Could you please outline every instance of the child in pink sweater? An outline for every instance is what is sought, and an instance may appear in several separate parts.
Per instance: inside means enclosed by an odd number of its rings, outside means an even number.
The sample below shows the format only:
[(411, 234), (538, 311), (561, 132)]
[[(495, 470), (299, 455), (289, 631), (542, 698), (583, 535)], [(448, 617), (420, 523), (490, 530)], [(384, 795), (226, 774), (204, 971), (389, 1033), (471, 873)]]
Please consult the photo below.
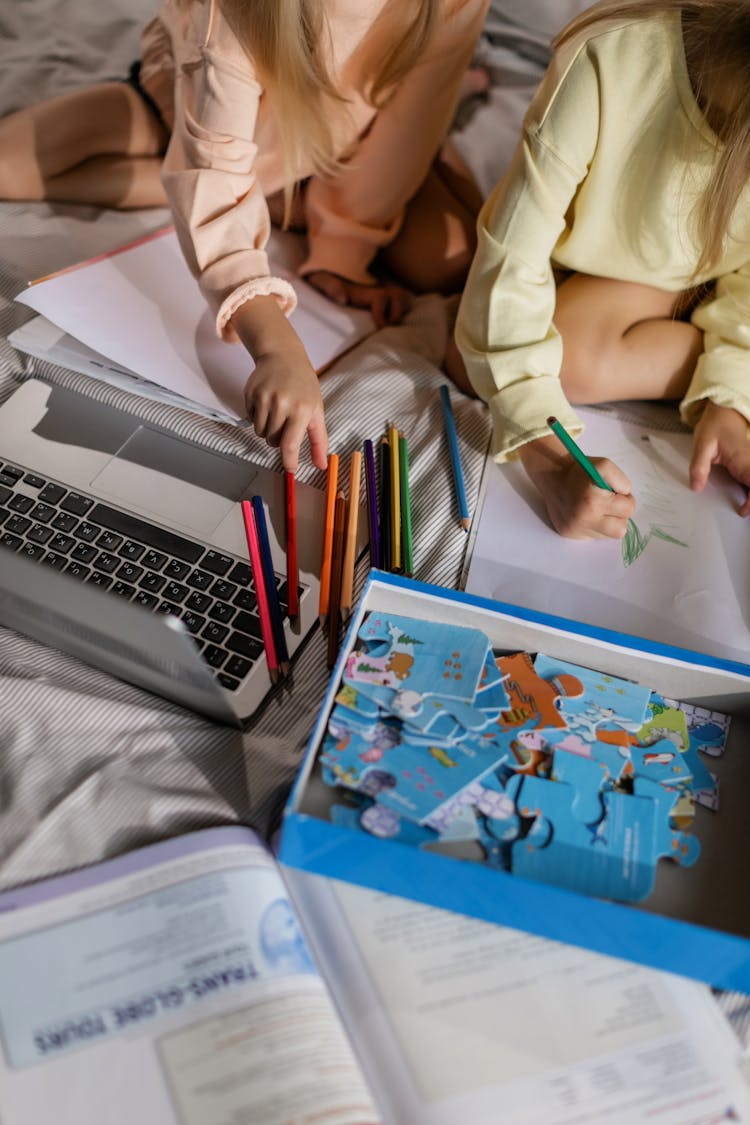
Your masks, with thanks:
[(300, 445), (306, 433), (313, 463), (325, 466), (327, 437), (317, 376), (287, 317), (297, 301), (292, 285), (271, 275), (265, 248), (272, 221), (306, 229), (309, 249), (300, 273), (334, 301), (371, 308), (377, 324), (397, 322), (408, 307), (409, 295), (401, 285), (384, 284), (371, 269), (375, 257), (409, 290), (459, 289), (472, 254), (478, 193), (461, 164), (438, 160), (488, 0), (177, 0), (163, 0), (156, 16), (143, 31), (141, 58), (127, 83), (105, 83), (23, 109), (0, 122), (0, 198), (45, 199), (129, 208), (159, 205), (168, 200), (185, 257), (216, 317), (217, 332), (226, 340), (241, 340), (256, 363), (246, 387), (246, 408), (258, 434), (280, 449), (285, 469), (296, 470)]

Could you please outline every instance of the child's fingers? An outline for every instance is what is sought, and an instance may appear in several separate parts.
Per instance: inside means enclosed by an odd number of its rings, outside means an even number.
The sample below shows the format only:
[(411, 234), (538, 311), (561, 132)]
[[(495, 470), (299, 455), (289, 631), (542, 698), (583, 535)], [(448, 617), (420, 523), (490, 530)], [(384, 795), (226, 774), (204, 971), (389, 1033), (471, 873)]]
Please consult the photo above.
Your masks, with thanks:
[(632, 490), (632, 485), (630, 480), (624, 472), (613, 462), (607, 458), (595, 458), (594, 463), (601, 475), (614, 492), (621, 496), (629, 496)]
[(324, 271), (317, 271), (307, 276), (307, 280), (317, 289), (334, 302), (340, 304), (347, 304), (349, 297), (346, 283), (340, 278)]
[(327, 465), (328, 445), (328, 436), (324, 419), (321, 414), (317, 413), (312, 416), (307, 427), (307, 433), (310, 446), (310, 453), (313, 464), (320, 469), (325, 469)]
[(711, 468), (718, 455), (718, 442), (714, 437), (702, 442), (696, 432), (689, 469), (690, 487), (692, 491), (702, 491), (707, 483)]

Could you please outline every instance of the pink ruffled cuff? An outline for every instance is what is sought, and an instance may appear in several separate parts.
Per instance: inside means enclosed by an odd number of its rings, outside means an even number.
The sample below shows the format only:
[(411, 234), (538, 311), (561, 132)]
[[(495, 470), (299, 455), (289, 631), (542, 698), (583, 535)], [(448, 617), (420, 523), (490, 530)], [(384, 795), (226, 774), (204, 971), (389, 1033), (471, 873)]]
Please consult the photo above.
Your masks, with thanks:
[(285, 315), (289, 316), (294, 310), (297, 304), (297, 295), (292, 285), (284, 279), (268, 276), (248, 280), (236, 289), (222, 302), (216, 317), (216, 327), (218, 336), (226, 342), (237, 342), (238, 338), (230, 319), (241, 305), (257, 296), (274, 296)]

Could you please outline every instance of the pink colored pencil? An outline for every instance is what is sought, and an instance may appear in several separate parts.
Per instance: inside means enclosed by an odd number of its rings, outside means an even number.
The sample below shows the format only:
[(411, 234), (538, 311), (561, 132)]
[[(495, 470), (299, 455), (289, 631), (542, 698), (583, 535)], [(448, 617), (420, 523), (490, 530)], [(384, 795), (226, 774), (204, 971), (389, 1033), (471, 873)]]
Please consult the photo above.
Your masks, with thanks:
[(287, 471), (285, 475), (286, 521), (287, 598), (289, 619), (295, 619), (299, 614), (299, 572), (297, 552), (296, 485), (294, 472)]
[(270, 612), (264, 579), (258, 535), (251, 502), (243, 499), (241, 506), (247, 541), (252, 575), (257, 601), (262, 637), (271, 681), (275, 684), (280, 676)]

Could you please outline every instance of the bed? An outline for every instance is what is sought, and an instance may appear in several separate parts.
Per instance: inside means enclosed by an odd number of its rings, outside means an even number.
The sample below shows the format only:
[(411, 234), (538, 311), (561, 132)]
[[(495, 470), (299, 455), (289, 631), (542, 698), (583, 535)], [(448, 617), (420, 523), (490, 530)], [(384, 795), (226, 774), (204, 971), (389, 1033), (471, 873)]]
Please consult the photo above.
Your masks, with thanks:
[[(22, 636), (0, 629), (0, 889), (100, 860), (160, 839), (210, 825), (247, 822), (266, 835), (276, 826), (327, 682), (324, 638), (316, 630), (295, 659), (291, 692), (276, 688), (244, 730), (225, 729)], [(322, 380), (332, 450), (347, 451), (382, 433), (387, 422), (395, 419), (410, 439), (416, 577), (450, 587), (459, 584), (467, 537), (451, 522), (444, 501), (451, 488), (437, 392), (452, 306), (435, 295), (421, 298), (403, 325), (379, 331), (333, 367)], [(137, 54), (139, 30), (153, 8), (152, 0), (120, 0), (104, 5), (92, 0), (38, 0), (33, 4), (5, 4), (0, 15), (0, 113), (94, 80), (122, 77)], [(73, 206), (0, 203), (0, 402), (30, 373), (29, 360), (9, 346), (7, 335), (31, 314), (13, 300), (27, 282), (169, 224), (165, 209), (120, 213)], [(493, 4), (476, 55), (491, 75), (489, 94), (461, 107), (454, 139), (486, 192), (509, 161), (523, 111), (544, 68), (550, 36), (581, 5), (573, 0)], [(36, 363), (34, 373), (51, 382), (76, 388), (222, 451), (246, 453), (277, 467), (277, 455), (244, 431), (136, 397), (56, 366)], [(488, 413), (480, 403), (454, 395), (470, 508), (476, 501), (489, 433)], [(723, 999), (739, 1028), (747, 1016), (745, 997)], [(323, 485), (322, 474), (304, 464), (299, 478)], [(356, 589), (362, 588), (367, 562), (362, 558), (356, 574)]]

